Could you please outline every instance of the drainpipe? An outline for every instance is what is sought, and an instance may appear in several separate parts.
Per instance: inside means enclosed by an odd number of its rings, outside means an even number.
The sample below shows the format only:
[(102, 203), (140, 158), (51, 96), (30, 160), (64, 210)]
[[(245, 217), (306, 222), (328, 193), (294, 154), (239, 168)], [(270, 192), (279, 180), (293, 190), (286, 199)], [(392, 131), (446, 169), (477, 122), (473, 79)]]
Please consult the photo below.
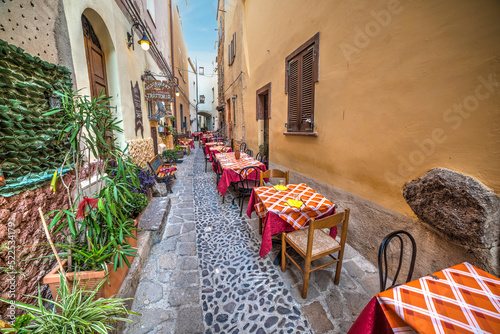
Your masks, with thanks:
[[(171, 54), (171, 63), (172, 73), (175, 78), (174, 54), (173, 31), (173, 23), (172, 4), (172, 0), (170, 0), (169, 10), (170, 18), (170, 34)], [(175, 127), (177, 130), (177, 123), (176, 102), (176, 96), (174, 92), (173, 97), (174, 115), (176, 119), (175, 122)]]
[(198, 81), (198, 73), (197, 58), (195, 59), (196, 77), (196, 114), (197, 128), (197, 132), (201, 131), (200, 130), (199, 118), (198, 111), (199, 100)]

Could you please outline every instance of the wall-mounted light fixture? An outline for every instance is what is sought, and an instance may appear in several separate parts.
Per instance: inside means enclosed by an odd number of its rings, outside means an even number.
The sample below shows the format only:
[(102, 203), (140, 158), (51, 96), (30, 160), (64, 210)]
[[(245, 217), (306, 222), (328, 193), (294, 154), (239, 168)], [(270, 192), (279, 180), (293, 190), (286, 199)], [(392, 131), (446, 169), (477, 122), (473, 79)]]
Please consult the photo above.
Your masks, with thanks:
[(178, 89), (179, 88), (176, 88), (175, 95), (178, 96), (180, 95), (180, 93)]
[(233, 95), (232, 98), (233, 103), (234, 103), (237, 97), (237, 95)]
[(128, 46), (129, 48), (132, 44), (133, 51), (134, 49), (134, 32), (133, 30), (135, 26), (138, 26), (142, 28), (142, 34), (143, 32), (142, 38), (137, 43), (141, 45), (142, 49), (146, 51), (149, 50), (151, 43), (146, 34), (146, 30), (144, 26), (140, 23), (136, 22), (132, 25), (130, 33), (128, 31), (127, 34), (127, 40)]

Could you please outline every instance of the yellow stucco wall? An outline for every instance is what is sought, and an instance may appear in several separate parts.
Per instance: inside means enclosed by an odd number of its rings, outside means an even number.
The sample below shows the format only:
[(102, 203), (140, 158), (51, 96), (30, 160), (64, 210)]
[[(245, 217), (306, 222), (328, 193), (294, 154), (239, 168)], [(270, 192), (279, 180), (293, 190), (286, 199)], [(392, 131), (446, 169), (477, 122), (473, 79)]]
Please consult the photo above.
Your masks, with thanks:
[[(322, 181), (404, 214), (414, 216), (401, 195), (406, 182), (421, 176), (432, 168), (443, 167), (472, 176), (499, 194), (500, 185), (500, 89), (496, 82), (500, 82), (500, 2), (491, 0), (472, 1), (360, 1), (354, 2), (322, 0), (314, 3), (292, 0), (286, 2), (255, 0), (235, 3), (242, 8), (242, 14), (226, 15), (226, 26), (230, 27), (238, 21), (244, 28), (241, 46), (249, 59), (242, 59), (238, 69), (225, 67), (226, 73), (243, 71), (250, 79), (244, 85), (246, 140), (248, 146), (256, 152), (259, 144), (259, 123), (255, 120), (256, 104), (256, 90), (268, 83), (272, 82), (272, 95), (270, 129), (270, 161)], [(287, 119), (287, 96), (284, 92), (285, 78), (285, 58), (318, 31), (320, 32), (319, 81), (315, 86), (315, 120), (317, 137), (283, 136)]]

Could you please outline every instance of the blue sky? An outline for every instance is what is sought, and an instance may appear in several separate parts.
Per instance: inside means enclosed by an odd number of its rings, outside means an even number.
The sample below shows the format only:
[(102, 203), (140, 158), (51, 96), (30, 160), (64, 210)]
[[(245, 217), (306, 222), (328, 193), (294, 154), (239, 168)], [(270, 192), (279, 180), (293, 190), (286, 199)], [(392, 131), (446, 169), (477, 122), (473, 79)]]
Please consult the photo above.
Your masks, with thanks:
[(217, 0), (177, 0), (175, 2), (178, 6), (181, 19), (184, 38), (187, 45), (189, 57), (193, 59), (197, 56), (204, 58), (212, 54), (214, 60), (216, 53), (215, 44), (218, 34), (216, 30), (217, 26), (216, 16), (217, 4)]

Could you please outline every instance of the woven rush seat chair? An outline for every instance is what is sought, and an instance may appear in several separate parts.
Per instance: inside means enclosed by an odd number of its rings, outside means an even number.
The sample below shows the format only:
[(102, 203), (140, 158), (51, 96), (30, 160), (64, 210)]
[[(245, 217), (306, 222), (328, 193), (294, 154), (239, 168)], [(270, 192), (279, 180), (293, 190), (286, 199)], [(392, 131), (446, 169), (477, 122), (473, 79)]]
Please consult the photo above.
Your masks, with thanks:
[[(282, 255), (281, 268), (283, 272), (286, 270), (286, 260), (289, 259), (304, 275), (302, 294), (302, 298), (306, 299), (310, 273), (317, 270), (332, 264), (337, 263), (334, 284), (338, 285), (340, 277), (341, 270), (347, 234), (348, 223), (350, 210), (347, 207), (344, 212), (339, 213), (317, 220), (312, 218), (306, 228), (286, 233), (282, 232)], [(305, 261), (304, 268), (301, 268), (293, 258), (286, 252), (287, 244), (293, 248)], [(334, 227), (342, 223), (340, 242), (333, 238), (327, 233), (323, 229)], [(311, 270), (311, 262), (325, 256), (329, 256), (334, 260), (325, 264), (321, 264)], [(331, 254), (338, 252), (337, 258)]]
[(167, 190), (171, 193), (173, 193), (171, 186), (175, 178), (175, 173), (176, 167), (174, 164), (164, 163), (161, 159), (159, 155), (156, 155), (150, 162), (146, 162), (154, 175), (155, 181), (165, 183)]
[(269, 178), (284, 178), (286, 184), (289, 184), (289, 171), (282, 171), (278, 169), (270, 169), (260, 174), (260, 186), (264, 186), (264, 179)]

